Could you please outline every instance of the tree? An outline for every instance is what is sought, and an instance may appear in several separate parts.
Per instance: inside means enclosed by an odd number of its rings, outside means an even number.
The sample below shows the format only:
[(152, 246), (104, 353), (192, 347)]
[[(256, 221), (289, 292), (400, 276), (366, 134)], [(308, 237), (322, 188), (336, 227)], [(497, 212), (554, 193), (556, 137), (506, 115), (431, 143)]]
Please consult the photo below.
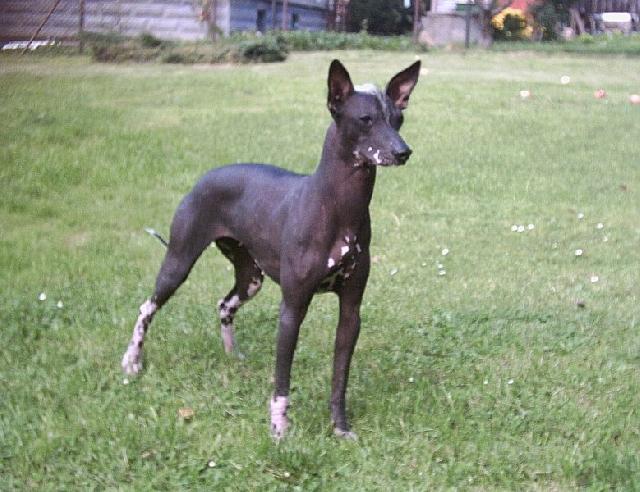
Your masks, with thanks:
[(349, 16), (347, 25), (349, 31), (356, 32), (363, 30), (373, 34), (386, 35), (395, 35), (407, 33), (412, 29), (412, 8), (405, 8), (404, 0), (351, 0), (349, 6)]

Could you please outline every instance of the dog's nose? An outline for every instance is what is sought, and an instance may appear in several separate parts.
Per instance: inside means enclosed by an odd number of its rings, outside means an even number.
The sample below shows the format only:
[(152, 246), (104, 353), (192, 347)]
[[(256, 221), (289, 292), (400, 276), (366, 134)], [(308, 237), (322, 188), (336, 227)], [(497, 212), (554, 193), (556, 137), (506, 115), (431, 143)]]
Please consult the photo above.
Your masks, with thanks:
[(399, 164), (404, 164), (409, 158), (412, 153), (411, 149), (407, 147), (407, 148), (404, 149), (400, 151), (394, 152), (394, 157)]

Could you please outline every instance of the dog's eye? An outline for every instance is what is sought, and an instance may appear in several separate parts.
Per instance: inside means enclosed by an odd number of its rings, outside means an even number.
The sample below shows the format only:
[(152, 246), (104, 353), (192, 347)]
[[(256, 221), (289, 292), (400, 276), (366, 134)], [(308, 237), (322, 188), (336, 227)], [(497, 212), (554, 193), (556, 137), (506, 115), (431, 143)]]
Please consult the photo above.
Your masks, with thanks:
[(371, 126), (373, 120), (372, 120), (371, 116), (366, 115), (361, 117), (360, 116), (360, 121), (364, 124), (368, 126)]

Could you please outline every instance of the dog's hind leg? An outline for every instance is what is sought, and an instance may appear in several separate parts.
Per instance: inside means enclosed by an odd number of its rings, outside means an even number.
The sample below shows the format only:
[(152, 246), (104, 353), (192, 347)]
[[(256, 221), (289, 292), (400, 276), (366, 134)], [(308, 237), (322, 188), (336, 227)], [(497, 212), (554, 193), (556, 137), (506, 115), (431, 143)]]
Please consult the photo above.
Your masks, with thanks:
[(192, 233), (196, 230), (193, 226), (193, 222), (183, 218), (177, 213), (172, 226), (171, 237), (167, 252), (157, 277), (153, 296), (141, 305), (139, 315), (133, 330), (132, 338), (124, 355), (121, 364), (123, 371), (128, 374), (137, 374), (142, 368), (142, 351), (145, 337), (154, 315), (170, 298), (185, 280), (196, 261), (210, 242), (206, 237)]
[(264, 274), (249, 253), (247, 249), (234, 239), (228, 238), (222, 238), (216, 241), (216, 245), (221, 251), (233, 264), (235, 271), (235, 284), (229, 293), (218, 302), (218, 309), (221, 322), (221, 335), (225, 351), (229, 354), (234, 352), (235, 340), (233, 321), (237, 310), (246, 302), (256, 295), (262, 285)]

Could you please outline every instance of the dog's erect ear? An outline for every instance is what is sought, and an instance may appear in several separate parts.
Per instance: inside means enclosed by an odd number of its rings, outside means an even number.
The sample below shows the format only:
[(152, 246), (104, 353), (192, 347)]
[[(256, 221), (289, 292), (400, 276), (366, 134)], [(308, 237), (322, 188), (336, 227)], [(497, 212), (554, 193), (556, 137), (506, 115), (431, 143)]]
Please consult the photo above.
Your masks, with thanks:
[(330, 65), (328, 77), (328, 98), (327, 105), (332, 115), (335, 115), (341, 104), (355, 91), (348, 72), (338, 59), (334, 59)]
[(408, 106), (409, 97), (417, 82), (420, 71), (421, 62), (417, 61), (407, 68), (394, 76), (387, 85), (386, 93), (398, 109), (403, 110)]

